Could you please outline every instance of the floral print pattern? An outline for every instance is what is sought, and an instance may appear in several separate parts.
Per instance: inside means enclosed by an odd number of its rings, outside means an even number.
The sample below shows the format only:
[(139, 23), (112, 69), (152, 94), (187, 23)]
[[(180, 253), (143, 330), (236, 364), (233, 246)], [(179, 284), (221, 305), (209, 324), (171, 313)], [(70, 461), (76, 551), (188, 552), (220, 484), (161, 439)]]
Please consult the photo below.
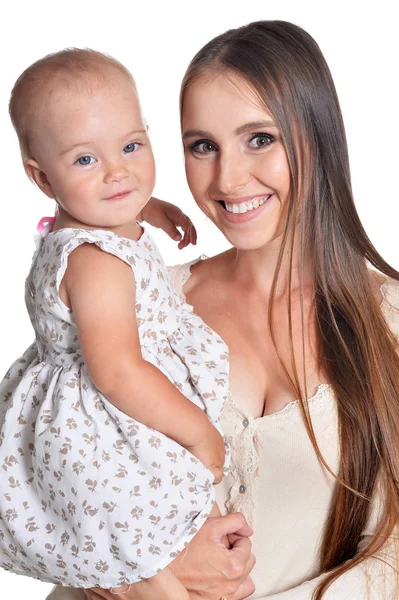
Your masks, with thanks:
[(154, 243), (147, 232), (136, 242), (102, 230), (63, 229), (48, 233), (40, 240), (26, 284), (26, 302), (36, 337), (35, 341), (11, 367), (0, 386), (0, 566), (15, 573), (31, 576), (43, 581), (84, 588), (95, 586), (110, 588), (148, 578), (167, 566), (198, 531), (212, 508), (215, 497), (212, 473), (198, 460), (176, 442), (122, 413), (93, 386), (83, 359), (73, 314), (59, 298), (59, 288), (66, 269), (69, 254), (80, 244), (93, 243), (129, 264), (136, 283), (136, 312), (143, 357), (161, 370), (187, 398), (205, 411), (220, 432), (219, 418), (228, 392), (228, 355), (226, 345), (192, 310), (171, 284), (167, 270)]

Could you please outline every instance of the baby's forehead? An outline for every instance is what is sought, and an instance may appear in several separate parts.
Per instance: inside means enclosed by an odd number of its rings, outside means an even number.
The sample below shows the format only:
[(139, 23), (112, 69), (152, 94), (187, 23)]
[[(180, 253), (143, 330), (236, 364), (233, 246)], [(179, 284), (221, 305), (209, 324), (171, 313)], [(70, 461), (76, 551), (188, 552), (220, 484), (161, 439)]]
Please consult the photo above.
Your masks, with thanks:
[(129, 87), (137, 94), (135, 82), (133, 78), (129, 78), (114, 70), (110, 72), (76, 73), (67, 74), (61, 73), (56, 75), (43, 82), (39, 91), (39, 100), (46, 103), (57, 102), (66, 97), (78, 102), (80, 97), (85, 97), (97, 95), (104, 93), (111, 94), (123, 88)]
[(144, 126), (144, 121), (136, 88), (133, 80), (118, 74), (118, 77), (73, 79), (67, 77), (53, 78), (42, 90), (28, 127), (29, 131), (30, 146), (33, 152), (39, 155), (48, 148), (65, 148), (76, 145), (81, 139), (100, 140), (106, 135), (107, 140), (120, 136), (132, 130), (140, 124), (140, 128)]
[(60, 73), (44, 81), (36, 97), (34, 104), (32, 117), (38, 121), (44, 119), (51, 114), (56, 114), (68, 107), (68, 110), (79, 109), (91, 99), (107, 96), (112, 97), (122, 91), (131, 91), (139, 103), (136, 86), (133, 78), (129, 78), (114, 69), (112, 73), (98, 73), (70, 74)]

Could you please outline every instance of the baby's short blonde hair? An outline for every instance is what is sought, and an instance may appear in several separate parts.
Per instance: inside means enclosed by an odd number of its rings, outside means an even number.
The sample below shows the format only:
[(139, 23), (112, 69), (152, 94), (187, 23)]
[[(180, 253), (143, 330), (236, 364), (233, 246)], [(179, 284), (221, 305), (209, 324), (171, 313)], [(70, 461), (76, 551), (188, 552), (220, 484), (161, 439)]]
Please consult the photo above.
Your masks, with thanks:
[(130, 72), (119, 61), (108, 55), (91, 49), (67, 48), (58, 52), (50, 54), (40, 59), (28, 67), (17, 79), (12, 90), (9, 105), (9, 112), (11, 120), (19, 140), (23, 160), (33, 158), (31, 146), (31, 133), (32, 125), (39, 112), (54, 92), (61, 84), (68, 88), (81, 85), (90, 86), (94, 83), (103, 84), (113, 84), (112, 74), (118, 73), (123, 75), (135, 86), (134, 80)]

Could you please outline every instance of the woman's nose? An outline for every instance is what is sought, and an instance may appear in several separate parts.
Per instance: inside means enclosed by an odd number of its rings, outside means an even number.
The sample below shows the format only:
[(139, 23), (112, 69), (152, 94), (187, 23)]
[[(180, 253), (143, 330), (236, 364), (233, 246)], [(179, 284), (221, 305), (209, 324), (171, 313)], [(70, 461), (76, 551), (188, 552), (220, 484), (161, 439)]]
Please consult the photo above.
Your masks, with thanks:
[(104, 178), (105, 183), (119, 182), (120, 181), (127, 177), (129, 173), (126, 167), (121, 160), (117, 162), (108, 163), (106, 167)]
[(245, 157), (238, 155), (227, 155), (225, 156), (221, 155), (218, 162), (218, 168), (216, 178), (217, 185), (220, 191), (225, 194), (230, 194), (247, 184), (249, 179), (249, 174), (246, 162)]

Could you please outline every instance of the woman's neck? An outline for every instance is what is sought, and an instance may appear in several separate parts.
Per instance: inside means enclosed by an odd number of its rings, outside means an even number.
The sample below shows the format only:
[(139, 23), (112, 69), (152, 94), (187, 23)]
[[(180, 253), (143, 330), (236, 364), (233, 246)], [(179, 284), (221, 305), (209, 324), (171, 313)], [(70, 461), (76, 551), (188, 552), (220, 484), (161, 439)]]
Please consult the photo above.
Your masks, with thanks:
[[(253, 250), (243, 250), (235, 248), (231, 249), (226, 257), (229, 262), (228, 269), (231, 281), (251, 289), (256, 289), (263, 295), (269, 297), (279, 259), (281, 240), (278, 239), (261, 248)], [(290, 249), (286, 248), (282, 257), (277, 285), (275, 292), (277, 298), (286, 294), (289, 288), (289, 280), (291, 271), (291, 288), (296, 289), (301, 285), (300, 271), (300, 255), (298, 248), (294, 248), (292, 259), (292, 270), (291, 268)], [(302, 279), (305, 286), (313, 282), (310, 260), (304, 261)]]

